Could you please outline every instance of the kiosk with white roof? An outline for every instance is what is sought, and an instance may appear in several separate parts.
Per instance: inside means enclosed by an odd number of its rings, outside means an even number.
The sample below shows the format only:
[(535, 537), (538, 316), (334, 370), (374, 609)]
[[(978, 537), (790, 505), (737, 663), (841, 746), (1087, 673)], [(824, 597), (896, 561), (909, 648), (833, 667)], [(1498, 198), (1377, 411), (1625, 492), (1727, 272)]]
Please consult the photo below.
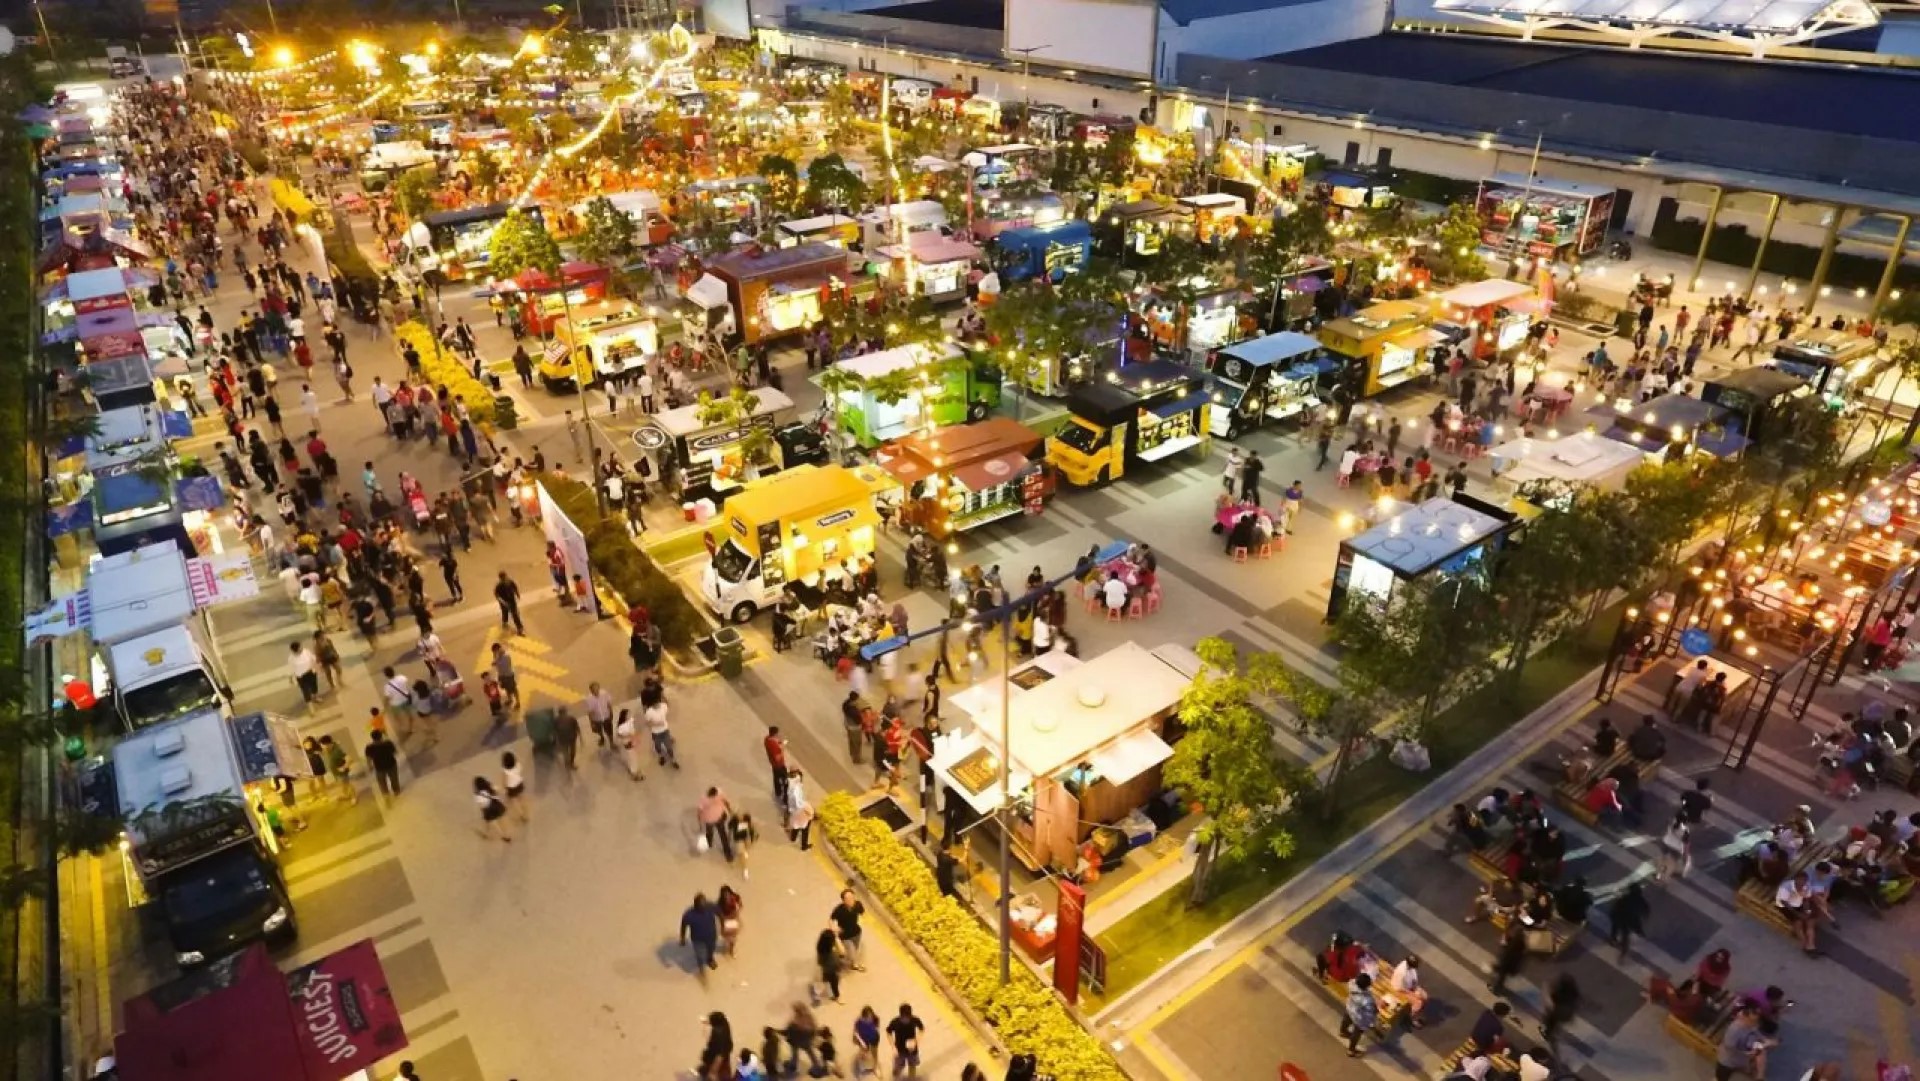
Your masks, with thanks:
[(1616, 489), (1646, 457), (1639, 449), (1588, 429), (1555, 438), (1532, 436), (1518, 438), (1496, 446), (1491, 452), (1493, 475), (1522, 503), (1544, 510), (1565, 509), (1582, 490), (1590, 488)]
[(955, 299), (966, 295), (969, 273), (982, 252), (980, 248), (963, 240), (945, 236), (935, 231), (920, 231), (909, 235), (904, 244), (879, 246), (873, 253), (883, 262), (885, 275), (903, 286), (908, 295), (923, 295), (934, 303)]
[[(221, 689), (227, 685), (213, 665), (211, 651), (204, 650), (190, 629), (191, 621), (125, 639), (106, 648), (106, 672), (110, 676), (115, 703), (129, 728), (137, 729), (202, 710), (220, 710), (227, 699)], [(96, 675), (95, 686), (104, 684)]]
[(943, 204), (935, 200), (918, 200), (877, 207), (862, 213), (858, 218), (862, 231), (863, 246), (870, 252), (922, 232), (943, 233), (950, 222)]
[(1536, 304), (1530, 302), (1534, 295), (1534, 289), (1525, 283), (1495, 278), (1458, 286), (1439, 295), (1437, 301), (1441, 307), (1436, 316), (1436, 327), (1444, 332), (1448, 322), (1462, 329), (1469, 355), (1475, 359), (1484, 359), (1502, 354), (1523, 344)]
[(936, 739), (932, 766), (937, 782), (979, 815), (993, 813), (1006, 801), (1001, 788), (1001, 756), (1005, 753), (1012, 795), (1012, 850), (1032, 869), (1075, 866), (1079, 847), (1097, 825), (1116, 823), (1146, 805), (1162, 788), (1161, 768), (1179, 737), (1178, 707), (1192, 677), (1157, 651), (1130, 642), (1077, 665), (1031, 664), (1014, 673), (1016, 692), (1007, 701), (1004, 729), (998, 692), (966, 699), (974, 724)]
[(1328, 620), (1337, 619), (1351, 597), (1382, 605), (1390, 601), (1403, 582), (1466, 574), (1484, 569), (1519, 520), (1517, 515), (1470, 496), (1458, 493), (1450, 499), (1438, 498), (1419, 503), (1341, 543), (1328, 608)]
[(844, 249), (862, 238), (860, 223), (852, 217), (832, 213), (783, 222), (776, 227), (778, 247), (789, 248), (806, 243), (817, 243)]

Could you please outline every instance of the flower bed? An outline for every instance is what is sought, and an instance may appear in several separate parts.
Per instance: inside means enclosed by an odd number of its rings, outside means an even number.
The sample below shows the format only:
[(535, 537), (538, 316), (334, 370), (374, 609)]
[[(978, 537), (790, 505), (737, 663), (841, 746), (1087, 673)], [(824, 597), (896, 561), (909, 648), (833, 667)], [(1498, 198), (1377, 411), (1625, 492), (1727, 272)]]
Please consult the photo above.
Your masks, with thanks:
[(826, 838), (840, 856), (864, 881), (875, 897), (969, 1007), (992, 1026), (1010, 1052), (1035, 1054), (1041, 1071), (1064, 1081), (1124, 1081), (1126, 1076), (1110, 1052), (1070, 1015), (1063, 1003), (1024, 966), (1016, 963), (1009, 983), (999, 983), (999, 945), (994, 936), (954, 900), (941, 894), (927, 864), (880, 822), (862, 816), (849, 795), (835, 792), (825, 800), (818, 815)]
[(601, 515), (597, 494), (582, 481), (546, 472), (538, 477), (564, 514), (585, 536), (593, 573), (629, 605), (644, 605), (653, 624), (659, 628), (664, 646), (683, 653), (691, 649), (695, 639), (708, 633), (708, 625), (680, 588), (647, 554), (633, 543), (622, 520)]
[(486, 418), (492, 418), (495, 410), (494, 395), (487, 385), (474, 378), (470, 369), (454, 351), (437, 345), (432, 333), (424, 324), (410, 320), (397, 328), (396, 335), (402, 343), (411, 343), (421, 358), (421, 371), (432, 386), (444, 386), (465, 403), (477, 427)]

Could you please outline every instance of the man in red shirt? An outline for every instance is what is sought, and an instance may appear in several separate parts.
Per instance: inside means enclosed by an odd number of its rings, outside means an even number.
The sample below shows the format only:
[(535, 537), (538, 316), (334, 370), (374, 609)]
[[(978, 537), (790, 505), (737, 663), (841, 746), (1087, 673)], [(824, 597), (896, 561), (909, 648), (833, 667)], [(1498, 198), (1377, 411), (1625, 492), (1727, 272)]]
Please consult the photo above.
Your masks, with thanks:
[(784, 809), (787, 803), (788, 765), (786, 757), (786, 740), (780, 736), (780, 729), (776, 726), (770, 726), (764, 741), (764, 748), (771, 772), (774, 797), (777, 805)]

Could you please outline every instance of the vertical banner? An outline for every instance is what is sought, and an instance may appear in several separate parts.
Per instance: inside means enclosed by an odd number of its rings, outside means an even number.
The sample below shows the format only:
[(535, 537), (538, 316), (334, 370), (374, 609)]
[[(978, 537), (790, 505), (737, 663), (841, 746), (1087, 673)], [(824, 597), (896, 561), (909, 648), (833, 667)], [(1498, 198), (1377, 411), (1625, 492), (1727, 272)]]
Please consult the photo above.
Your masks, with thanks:
[(593, 581), (590, 568), (590, 560), (584, 534), (564, 513), (542, 483), (536, 483), (542, 528), (547, 539), (559, 547), (565, 559), (569, 590), (573, 575), (580, 575), (585, 579), (589, 592), (593, 592)]
[(1056, 882), (1059, 895), (1053, 976), (1054, 987), (1071, 1003), (1077, 1003), (1079, 989), (1084, 922), (1085, 891), (1080, 886), (1062, 879)]

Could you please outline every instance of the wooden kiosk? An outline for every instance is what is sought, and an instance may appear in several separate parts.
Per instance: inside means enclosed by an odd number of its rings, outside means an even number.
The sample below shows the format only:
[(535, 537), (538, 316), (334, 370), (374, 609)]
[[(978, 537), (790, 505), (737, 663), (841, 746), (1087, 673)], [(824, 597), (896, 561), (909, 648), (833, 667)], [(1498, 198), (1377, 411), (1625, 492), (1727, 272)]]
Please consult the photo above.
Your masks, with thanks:
[(901, 507), (902, 525), (926, 530), (937, 540), (1018, 514), (1040, 514), (1054, 487), (1044, 466), (1030, 459), (1044, 439), (1037, 431), (1012, 419), (997, 417), (968, 424), (920, 432), (893, 441), (875, 450), (873, 462), (902, 484), (908, 493)]

